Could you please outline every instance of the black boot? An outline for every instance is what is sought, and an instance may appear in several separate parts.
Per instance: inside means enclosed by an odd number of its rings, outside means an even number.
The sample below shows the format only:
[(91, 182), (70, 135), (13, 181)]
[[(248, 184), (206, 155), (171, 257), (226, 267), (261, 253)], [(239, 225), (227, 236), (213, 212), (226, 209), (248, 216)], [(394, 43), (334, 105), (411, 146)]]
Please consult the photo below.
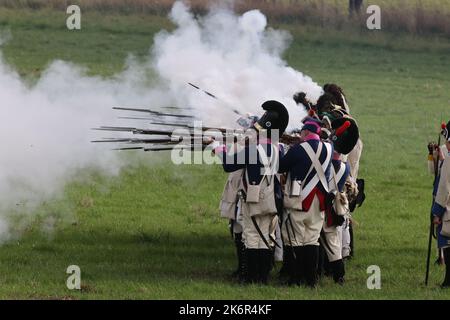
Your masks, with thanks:
[(321, 244), (319, 247), (319, 251), (318, 268), (318, 277), (320, 278), (325, 275), (326, 275), (326, 263), (325, 258), (326, 260), (326, 254), (325, 250)]
[(341, 285), (343, 285), (345, 281), (344, 275), (345, 277), (345, 267), (344, 263), (342, 259), (336, 261), (334, 261), (330, 263), (331, 268), (332, 272), (334, 282)]
[(445, 277), (444, 281), (441, 286), (443, 288), (449, 288), (450, 286), (450, 248), (445, 248), (443, 251), (444, 258), (446, 270)]
[(234, 233), (234, 238), (236, 250), (238, 264), (237, 269), (233, 272), (232, 276), (236, 278), (240, 281), (241, 281), (245, 278), (246, 268), (245, 246), (242, 240), (242, 233)]
[(259, 249), (258, 256), (259, 260), (258, 267), (258, 283), (265, 284), (269, 283), (268, 282), (269, 275), (272, 268), (273, 261), (273, 257), (272, 250), (268, 249)]
[(289, 278), (290, 274), (290, 270), (291, 270), (294, 263), (295, 263), (293, 250), (291, 246), (283, 246), (283, 263), (281, 268), (279, 272), (279, 278), (281, 283), (288, 283)]
[(309, 245), (304, 247), (304, 259), (305, 277), (306, 285), (312, 288), (315, 288), (318, 282), (318, 278), (317, 271), (318, 266), (319, 246)]
[(259, 282), (258, 281), (259, 269), (259, 249), (246, 249), (247, 265), (247, 275), (245, 283), (250, 283), (250, 284)]
[(292, 267), (290, 270), (289, 284), (292, 285), (303, 285), (305, 282), (305, 247), (301, 246), (297, 246), (292, 248), (295, 254), (295, 258), (293, 262)]
[(333, 273), (331, 264), (330, 263), (327, 256), (325, 248), (321, 245), (319, 245), (319, 249), (318, 268), (318, 278), (322, 278), (320, 276), (331, 277)]

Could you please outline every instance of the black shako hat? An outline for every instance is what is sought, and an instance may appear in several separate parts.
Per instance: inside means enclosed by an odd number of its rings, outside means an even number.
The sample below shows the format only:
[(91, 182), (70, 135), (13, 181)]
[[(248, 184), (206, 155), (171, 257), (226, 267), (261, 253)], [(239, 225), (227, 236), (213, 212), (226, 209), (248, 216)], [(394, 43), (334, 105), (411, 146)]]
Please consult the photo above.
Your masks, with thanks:
[(353, 150), (359, 139), (359, 129), (354, 119), (348, 116), (343, 117), (339, 118), (332, 121), (331, 125), (334, 132), (332, 139), (334, 146), (335, 151), (342, 154), (348, 154)]
[(278, 129), (280, 136), (284, 133), (288, 125), (289, 121), (289, 114), (285, 106), (281, 103), (277, 101), (273, 100), (269, 100), (262, 104), (262, 108), (266, 111), (254, 125), (254, 126), (258, 131), (265, 129), (265, 130)]

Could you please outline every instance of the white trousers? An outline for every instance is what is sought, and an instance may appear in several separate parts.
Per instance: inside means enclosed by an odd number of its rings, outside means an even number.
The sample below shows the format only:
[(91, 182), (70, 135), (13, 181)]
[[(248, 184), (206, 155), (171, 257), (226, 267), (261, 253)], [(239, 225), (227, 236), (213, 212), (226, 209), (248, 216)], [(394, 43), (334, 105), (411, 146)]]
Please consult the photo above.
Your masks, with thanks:
[(348, 218), (347, 217), (343, 225), (342, 226), (342, 258), (344, 258), (349, 257), (351, 252), (350, 243), (351, 239), (350, 234), (350, 219)]
[(324, 220), (324, 212), (320, 210), (320, 203), (318, 197), (315, 196), (309, 211), (305, 212), (296, 210), (289, 209), (285, 221), (283, 221), (282, 234), (284, 244), (288, 246), (296, 246), (319, 245), (320, 232), (321, 232)]
[[(256, 228), (249, 213), (248, 207), (246, 203), (242, 203), (242, 221), (243, 233), (242, 237), (246, 248), (249, 249), (268, 249), (268, 248), (263, 239)], [(254, 216), (255, 221), (259, 228), (264, 238), (269, 245), (269, 246), (273, 247), (274, 245), (273, 241), (269, 238), (275, 239), (275, 228), (278, 223), (277, 216), (274, 212), (273, 214), (269, 214), (259, 215)]]
[(337, 261), (342, 259), (342, 226), (331, 227), (327, 227), (324, 222), (324, 232), (326, 244), (324, 242), (324, 248), (328, 258), (329, 262)]

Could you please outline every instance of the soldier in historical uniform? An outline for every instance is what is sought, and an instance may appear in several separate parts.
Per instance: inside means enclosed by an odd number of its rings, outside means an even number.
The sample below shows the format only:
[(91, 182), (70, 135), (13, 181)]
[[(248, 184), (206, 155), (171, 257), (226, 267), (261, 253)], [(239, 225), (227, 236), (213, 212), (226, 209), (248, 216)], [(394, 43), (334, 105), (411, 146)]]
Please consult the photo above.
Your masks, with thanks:
[(344, 284), (345, 268), (343, 258), (343, 245), (342, 238), (343, 226), (350, 215), (349, 202), (347, 196), (347, 187), (346, 183), (350, 174), (350, 168), (349, 164), (342, 161), (342, 155), (345, 155), (352, 151), (359, 138), (359, 131), (357, 126), (353, 119), (344, 117), (333, 120), (332, 125), (332, 134), (330, 139), (333, 143), (334, 149), (331, 172), (331, 178), (329, 182), (330, 193), (328, 198), (322, 237), (321, 236), (322, 247), (326, 254), (324, 259), (327, 263), (329, 273), (333, 278), (336, 283)]
[(300, 133), (300, 138), (302, 142), (291, 147), (286, 154), (280, 159), (280, 173), (287, 173), (284, 203), (287, 214), (284, 218), (282, 231), (283, 235), (283, 242), (291, 247), (294, 261), (290, 267), (290, 284), (305, 284), (311, 287), (315, 287), (318, 280), (317, 273), (319, 253), (319, 239), (324, 220), (325, 202), (329, 189), (328, 184), (333, 148), (330, 143), (322, 142), (319, 136), (321, 129), (320, 124), (312, 119), (304, 123)]
[[(447, 149), (445, 144), (440, 146), (433, 142), (428, 143), (428, 169), (429, 173), (438, 177), (440, 174), (441, 167), (444, 160), (447, 155)], [(438, 256), (435, 263), (440, 265), (444, 264), (443, 249), (439, 248), (438, 244)], [(436, 181), (435, 182), (433, 191), (435, 196), (437, 186)]]
[(221, 217), (229, 220), (229, 225), (236, 249), (237, 262), (237, 269), (233, 272), (232, 276), (237, 278), (240, 281), (244, 281), (246, 276), (246, 264), (245, 247), (242, 238), (243, 229), (242, 228), (241, 205), (239, 197), (239, 191), (241, 187), (242, 176), (243, 174), (243, 169), (241, 169), (230, 173), (226, 182), (220, 203), (220, 209)]
[(446, 147), (447, 155), (442, 163), (439, 175), (435, 182), (435, 200), (432, 208), (432, 212), (434, 217), (434, 222), (438, 227), (438, 245), (440, 249), (443, 249), (444, 260), (446, 267), (445, 279), (441, 286), (444, 288), (450, 287), (450, 156), (448, 156), (450, 153), (450, 122), (443, 129), (442, 134), (446, 141)]
[(345, 194), (345, 183), (349, 173), (349, 165), (341, 161), (341, 154), (334, 152), (333, 155), (331, 175), (330, 186), (330, 190), (334, 196), (334, 202), (338, 202), (327, 206), (325, 214), (325, 219), (323, 227), (323, 232), (321, 240), (327, 259), (329, 270), (335, 282), (340, 284), (344, 284), (345, 268), (342, 255), (342, 226), (345, 221), (348, 214), (349, 214), (348, 201)]
[[(239, 196), (239, 190), (242, 189), (242, 179), (244, 171), (245, 170), (242, 169), (229, 173), (222, 195), (220, 203), (220, 213), (222, 218), (229, 220), (229, 224), (230, 232), (234, 241), (236, 250), (237, 264), (237, 268), (232, 274), (232, 278), (237, 278), (239, 282), (245, 282), (246, 278), (247, 270), (245, 247), (242, 237), (243, 229), (242, 225), (241, 202)], [(237, 122), (243, 130), (247, 130), (252, 127), (258, 119), (257, 117), (249, 114), (249, 115), (239, 118)], [(239, 151), (238, 145), (234, 145), (233, 152)]]
[[(347, 163), (350, 169), (350, 173), (346, 182), (346, 189), (347, 195), (351, 201), (350, 207), (350, 211), (354, 212), (356, 205), (361, 205), (365, 198), (364, 191), (364, 180), (358, 179), (360, 160), (362, 154), (363, 146), (363, 141), (359, 137), (349, 154), (342, 155), (342, 161)], [(328, 119), (331, 122), (341, 117), (346, 117), (350, 116), (350, 109), (347, 102), (346, 97), (342, 89), (337, 84), (326, 84), (323, 88), (325, 93), (318, 102), (318, 108), (319, 117)], [(354, 250), (353, 223), (351, 218), (347, 217), (342, 227), (342, 252), (343, 258), (348, 258), (354, 255)]]
[[(364, 188), (364, 180), (358, 179), (359, 165), (363, 147), (362, 141), (359, 137), (359, 132), (355, 135), (357, 128), (355, 120), (349, 115), (350, 111), (345, 94), (339, 86), (335, 84), (325, 84), (323, 88), (324, 92), (315, 105), (306, 99), (306, 94), (301, 92), (295, 94), (294, 99), (297, 104), (302, 104), (309, 113), (315, 117), (321, 120), (325, 127), (322, 132), (326, 132), (326, 130), (332, 131), (332, 123), (341, 118), (350, 120), (352, 123), (351, 137), (358, 137), (349, 144), (351, 149), (347, 148), (346, 153), (341, 155), (341, 160), (349, 165), (350, 173), (345, 184), (346, 194), (349, 201), (350, 212), (354, 212), (357, 205), (361, 206), (365, 199)], [(342, 226), (341, 238), (342, 240), (342, 254), (343, 258), (348, 258), (353, 255), (354, 251), (353, 244), (353, 233), (352, 220), (349, 214), (346, 218)]]
[(281, 201), (281, 185), (276, 176), (276, 168), (279, 158), (278, 140), (287, 127), (289, 120), (289, 115), (284, 105), (276, 101), (267, 101), (261, 106), (266, 112), (253, 126), (253, 133), (242, 151), (232, 154), (228, 153), (226, 146), (218, 146), (213, 150), (222, 160), (224, 171), (229, 172), (243, 170), (242, 185), (240, 192), (241, 200), (242, 228), (243, 227), (242, 237), (245, 247), (245, 253), (247, 264), (247, 276), (246, 281), (252, 283), (267, 283), (269, 274), (273, 263), (273, 248), (275, 244), (274, 233), (277, 222), (277, 201)]

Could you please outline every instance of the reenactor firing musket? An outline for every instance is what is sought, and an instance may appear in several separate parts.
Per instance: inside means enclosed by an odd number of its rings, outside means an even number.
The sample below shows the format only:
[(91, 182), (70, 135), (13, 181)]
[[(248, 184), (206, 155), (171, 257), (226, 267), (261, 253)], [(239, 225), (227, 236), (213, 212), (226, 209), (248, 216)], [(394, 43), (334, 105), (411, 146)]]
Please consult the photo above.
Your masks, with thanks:
[[(324, 92), (314, 104), (308, 100), (304, 92), (295, 93), (293, 98), (297, 105), (302, 105), (309, 115), (304, 119), (303, 123), (312, 123), (317, 122), (321, 128), (317, 133), (323, 142), (331, 142), (334, 147), (332, 171), (336, 181), (341, 181), (334, 186), (332, 182), (330, 187), (337, 191), (334, 197), (328, 196), (327, 201), (326, 217), (321, 238), (324, 259), (323, 265), (319, 267), (322, 273), (324, 268), (328, 274), (332, 274), (335, 281), (341, 285), (344, 281), (345, 270), (343, 259), (353, 254), (352, 220), (351, 213), (357, 205), (361, 206), (364, 199), (364, 180), (357, 179), (357, 175), (362, 147), (358, 126), (355, 120), (349, 114), (349, 108), (343, 90), (335, 84), (326, 84), (323, 88)], [(337, 231), (337, 226), (341, 226), (341, 231)], [(345, 211), (344, 215), (336, 214)], [(337, 202), (340, 206), (334, 205)]]
[[(115, 132), (128, 132), (134, 135), (146, 135), (163, 136), (158, 138), (143, 139), (125, 138), (109, 138), (92, 141), (94, 143), (117, 143), (140, 144), (155, 144), (159, 145), (164, 144), (166, 145), (163, 150), (172, 149), (176, 145), (190, 138), (190, 143), (201, 140), (202, 147), (205, 147), (205, 141), (207, 137), (214, 137), (216, 141), (225, 140), (232, 138), (232, 142), (245, 141), (246, 137), (243, 129), (247, 129), (250, 123), (254, 123), (256, 120), (254, 116), (245, 116), (241, 117), (236, 121), (242, 129), (235, 129), (220, 127), (203, 126), (197, 127), (195, 123), (189, 122), (183, 119), (194, 119), (190, 116), (171, 113), (164, 113), (147, 109), (135, 108), (114, 107), (115, 110), (121, 110), (143, 112), (151, 113), (154, 117), (120, 117), (126, 119), (149, 120), (151, 124), (156, 125), (171, 127), (171, 129), (161, 129), (129, 127), (113, 126), (102, 126), (92, 130)], [(179, 119), (185, 121), (174, 121), (166, 122), (161, 118), (157, 118), (167, 116), (179, 117)], [(122, 147), (114, 150), (142, 150), (146, 151), (144, 147)], [(162, 151), (161, 148), (157, 149), (152, 149), (147, 151)], [(201, 131), (201, 138), (197, 137)], [(180, 130), (175, 129), (180, 128)]]
[[(113, 143), (136, 144), (146, 144), (157, 145), (157, 148), (131, 147), (124, 147), (112, 149), (122, 151), (130, 150), (161, 151), (170, 150), (180, 148), (193, 150), (195, 145), (201, 147), (194, 150), (205, 149), (210, 143), (210, 137), (214, 137), (215, 141), (221, 141), (223, 144), (231, 134), (233, 138), (233, 142), (239, 141), (243, 133), (232, 130), (228, 130), (223, 128), (212, 128), (214, 127), (202, 128), (201, 137), (195, 132), (195, 127), (182, 126), (187, 129), (194, 129), (186, 132), (181, 131), (142, 129), (131, 127), (106, 127), (94, 128), (93, 130), (116, 132), (129, 132), (138, 135), (145, 135), (166, 136), (164, 137), (143, 139), (137, 138), (103, 138), (105, 139), (90, 141), (93, 143)], [(220, 133), (221, 137), (217, 137), (214, 133)], [(190, 145), (183, 145), (182, 142), (190, 143)], [(211, 132), (206, 132), (207, 130), (211, 130)]]

